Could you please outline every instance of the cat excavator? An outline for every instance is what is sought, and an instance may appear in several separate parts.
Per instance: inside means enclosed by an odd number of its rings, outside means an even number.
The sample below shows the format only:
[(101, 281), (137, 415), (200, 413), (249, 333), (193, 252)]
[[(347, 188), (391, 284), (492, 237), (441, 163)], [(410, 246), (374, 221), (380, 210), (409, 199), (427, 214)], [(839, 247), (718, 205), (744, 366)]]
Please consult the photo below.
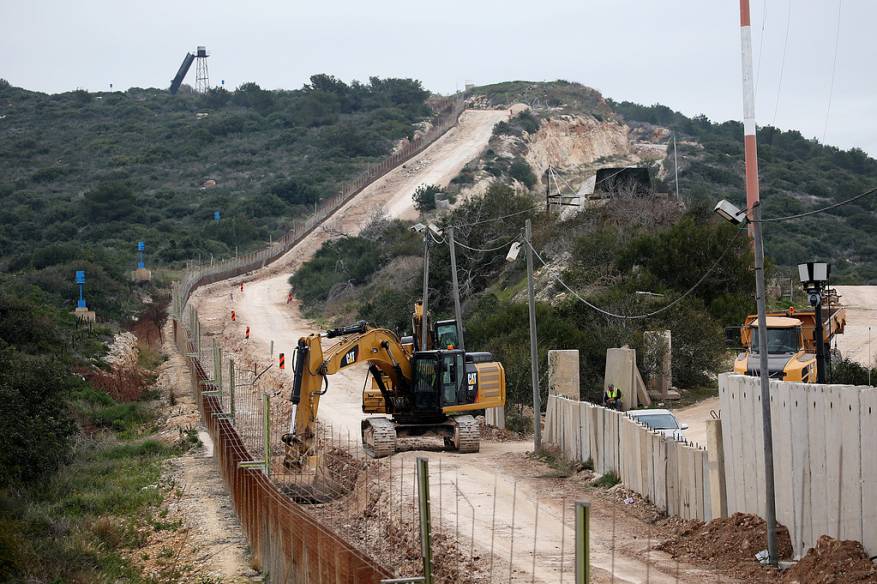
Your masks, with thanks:
[[(480, 446), (480, 428), (472, 412), (488, 408), (504, 406), (506, 397), (505, 371), (501, 363), (494, 361), (491, 353), (463, 351), (457, 347), (456, 320), (438, 321), (430, 330), (423, 348), (415, 336), (398, 338), (391, 330), (370, 327), (365, 321), (300, 338), (295, 349), (291, 401), (294, 406), (290, 431), (281, 438), (286, 445), (285, 466), (296, 468), (315, 463), (316, 420), (320, 399), (328, 390), (330, 376), (356, 364), (367, 364), (371, 384), (362, 391), (362, 409), (365, 414), (383, 414), (366, 417), (361, 424), (362, 441), (365, 452), (376, 459), (395, 453), (397, 437), (438, 436), (444, 438), (445, 446), (462, 453), (477, 452)], [(412, 318), (413, 331), (419, 331), (424, 317), (421, 303), (417, 303)], [(325, 349), (323, 339), (338, 339)]]

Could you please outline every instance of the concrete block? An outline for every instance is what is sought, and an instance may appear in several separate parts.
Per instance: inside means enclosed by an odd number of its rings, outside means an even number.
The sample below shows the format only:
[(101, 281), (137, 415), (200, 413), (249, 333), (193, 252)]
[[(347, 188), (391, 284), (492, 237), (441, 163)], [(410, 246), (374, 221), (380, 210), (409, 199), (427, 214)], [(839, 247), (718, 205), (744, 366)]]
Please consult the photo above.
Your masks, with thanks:
[(505, 409), (502, 407), (497, 407), (493, 408), (485, 408), (485, 422), (489, 425), (501, 429), (505, 429), (506, 426), (505, 421)]
[(647, 384), (649, 391), (655, 392), (661, 399), (666, 399), (672, 383), (672, 364), (671, 331), (666, 329), (659, 331), (648, 331), (644, 332), (645, 355), (643, 356), (648, 374)]
[(704, 483), (704, 451), (695, 448), (691, 448), (692, 471), (694, 479), (693, 484), (694, 518), (701, 521), (704, 521), (704, 491), (703, 487)]
[(548, 350), (548, 377), (549, 393), (562, 395), (574, 400), (580, 400), (580, 389), (579, 350)]
[(638, 403), (636, 397), (636, 387), (634, 375), (634, 370), (636, 366), (636, 355), (635, 350), (628, 348), (609, 348), (607, 352), (606, 365), (604, 379), (604, 393), (610, 383), (622, 391), (622, 402), (624, 411), (637, 407)]
[(711, 497), (711, 477), (709, 471), (709, 456), (706, 451), (702, 451), (700, 456), (703, 482), (701, 489), (703, 509), (703, 520), (707, 522), (713, 519)]
[(726, 485), (725, 477), (722, 420), (709, 419), (707, 423), (707, 440), (708, 466), (710, 510), (710, 518), (728, 517)]
[(131, 278), (132, 282), (137, 283), (145, 283), (151, 281), (151, 271), (142, 267), (131, 272)]
[[(651, 459), (650, 447), (651, 443), (650, 436), (651, 432), (645, 428), (637, 427), (637, 435), (639, 447), (637, 452), (637, 456), (634, 460), (638, 463), (639, 467), (638, 471), (639, 479), (639, 491), (643, 496), (648, 497), (650, 490), (649, 483), (651, 479), (650, 475)], [(651, 502), (655, 499), (650, 498)]]
[(76, 307), (73, 313), (75, 317), (79, 320), (86, 322), (96, 322), (96, 315), (95, 311), (90, 310), (86, 308), (82, 308)]
[(877, 501), (877, 458), (874, 454), (874, 446), (877, 442), (877, 389), (860, 389), (860, 409), (861, 447), (860, 454), (861, 462), (862, 508), (865, 513), (863, 517), (863, 530), (862, 543), (869, 556), (877, 555), (877, 516), (875, 516), (875, 501)]

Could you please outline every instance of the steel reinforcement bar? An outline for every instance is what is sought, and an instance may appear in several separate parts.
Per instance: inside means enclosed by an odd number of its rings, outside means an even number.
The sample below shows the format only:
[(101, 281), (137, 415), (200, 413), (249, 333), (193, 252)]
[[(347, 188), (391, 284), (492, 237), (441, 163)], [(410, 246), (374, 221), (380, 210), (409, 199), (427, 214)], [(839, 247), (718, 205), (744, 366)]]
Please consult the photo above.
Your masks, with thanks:
[(318, 523), (302, 508), (287, 496), (261, 470), (241, 467), (240, 463), (252, 459), (234, 425), (224, 416), (219, 399), (202, 393), (215, 389), (197, 356), (197, 351), (185, 317), (189, 298), (198, 287), (231, 278), (264, 266), (284, 254), (366, 187), (396, 167), (420, 153), (456, 124), (464, 108), (463, 99), (448, 99), (430, 130), (346, 184), (338, 194), (325, 201), (315, 214), (302, 224), (296, 225), (273, 245), (241, 257), (187, 270), (181, 280), (174, 285), (171, 310), (175, 343), (180, 353), (189, 357), (192, 389), (203, 420), (214, 442), (214, 453), (224, 480), (231, 494), (234, 507), (250, 545), (254, 567), (269, 575), (271, 582), (294, 583), (322, 582), (329, 583), (372, 584), (390, 576), (390, 572), (350, 544), (326, 526)]

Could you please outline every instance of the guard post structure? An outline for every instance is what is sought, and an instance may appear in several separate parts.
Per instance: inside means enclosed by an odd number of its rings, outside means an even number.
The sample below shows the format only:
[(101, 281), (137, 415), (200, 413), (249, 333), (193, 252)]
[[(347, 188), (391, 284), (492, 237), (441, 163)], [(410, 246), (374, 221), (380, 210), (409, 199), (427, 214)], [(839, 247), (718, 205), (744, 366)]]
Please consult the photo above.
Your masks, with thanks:
[(139, 241), (137, 244), (138, 260), (136, 269), (131, 274), (131, 278), (134, 283), (141, 284), (151, 281), (151, 271), (145, 268), (144, 254), (145, 248), (145, 242)]

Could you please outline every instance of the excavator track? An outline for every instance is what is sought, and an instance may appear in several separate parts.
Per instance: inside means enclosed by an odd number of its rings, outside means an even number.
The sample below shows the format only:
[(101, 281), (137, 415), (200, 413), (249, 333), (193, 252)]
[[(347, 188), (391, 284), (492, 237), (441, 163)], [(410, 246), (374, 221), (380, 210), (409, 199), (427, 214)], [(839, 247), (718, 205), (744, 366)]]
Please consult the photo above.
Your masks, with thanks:
[(362, 421), (362, 440), (363, 448), (370, 457), (375, 458), (381, 458), (394, 454), (396, 447), (396, 431), (392, 421), (383, 417), (369, 417)]
[(454, 426), (454, 433), (453, 444), (459, 453), (474, 453), (480, 451), (480, 426), (473, 416), (469, 415), (457, 416), (452, 418)]

